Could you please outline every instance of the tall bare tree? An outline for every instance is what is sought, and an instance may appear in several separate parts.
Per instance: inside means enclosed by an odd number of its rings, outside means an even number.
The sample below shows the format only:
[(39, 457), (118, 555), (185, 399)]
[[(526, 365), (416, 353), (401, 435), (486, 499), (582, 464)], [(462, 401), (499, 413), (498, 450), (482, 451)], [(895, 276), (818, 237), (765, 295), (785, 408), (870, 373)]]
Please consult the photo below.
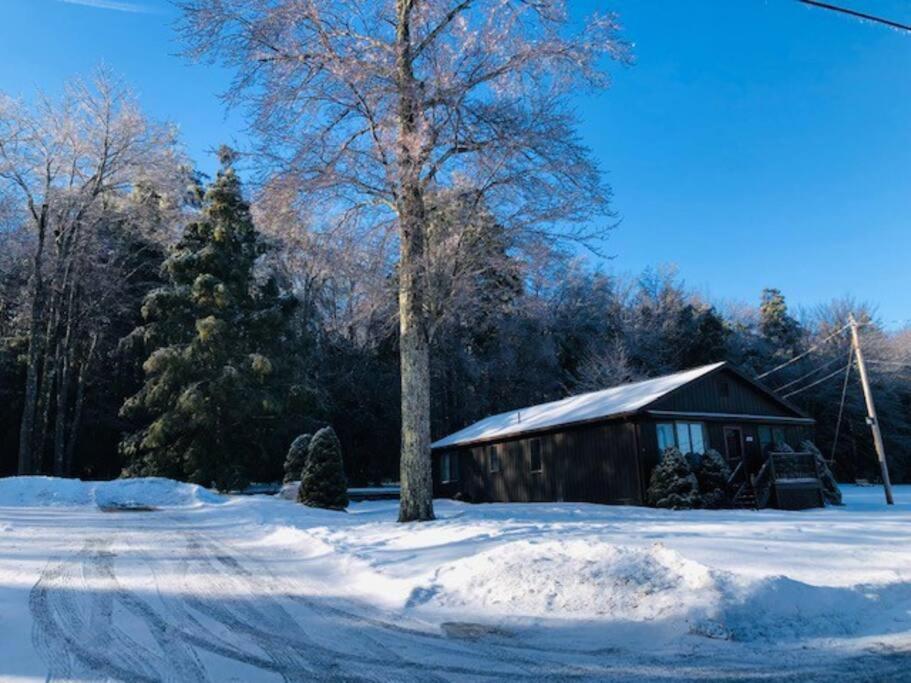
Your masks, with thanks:
[(425, 520), (433, 518), (430, 458), (430, 336), (426, 259), (428, 194), (442, 187), (483, 203), (502, 225), (532, 241), (596, 238), (601, 228), (590, 219), (608, 213), (609, 192), (589, 154), (576, 135), (566, 96), (581, 89), (602, 89), (608, 84), (604, 58), (627, 58), (627, 47), (616, 37), (618, 25), (612, 15), (594, 15), (580, 26), (570, 21), (564, 0), (183, 0), (183, 33), (193, 55), (220, 61), (237, 71), (228, 99), (249, 104), (262, 144), (258, 151), (273, 173), (293, 178), (297, 188), (328, 222), (357, 219), (374, 226), (393, 225), (399, 238), (398, 287), (402, 406), (401, 494), (400, 521)]
[[(53, 472), (65, 474), (66, 452), (73, 452), (66, 436), (69, 424), (77, 424), (82, 401), (81, 382), (97, 351), (97, 330), (87, 332), (80, 322), (93, 313), (97, 315), (112, 302), (99, 294), (113, 290), (87, 287), (87, 262), (110, 257), (98, 230), (124, 218), (125, 196), (141, 181), (150, 187), (172, 184), (180, 177), (173, 129), (149, 122), (140, 111), (134, 96), (112, 75), (101, 69), (91, 81), (76, 80), (68, 85), (59, 101), (40, 96), (33, 106), (0, 97), (0, 194), (17, 198), (34, 236), (29, 294), (27, 372), (19, 440), (18, 473), (31, 474), (38, 471), (53, 419)], [(74, 421), (68, 418), (68, 408), (75, 393)], [(115, 263), (106, 263), (108, 277), (117, 270)]]

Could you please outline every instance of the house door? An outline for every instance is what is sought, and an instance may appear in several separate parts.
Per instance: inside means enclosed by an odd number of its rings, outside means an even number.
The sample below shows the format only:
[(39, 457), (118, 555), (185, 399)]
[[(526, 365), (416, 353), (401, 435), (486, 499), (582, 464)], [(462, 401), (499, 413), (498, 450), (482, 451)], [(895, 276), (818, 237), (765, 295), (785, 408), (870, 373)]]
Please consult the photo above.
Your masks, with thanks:
[(725, 452), (729, 463), (732, 468), (736, 467), (743, 459), (744, 454), (743, 433), (741, 427), (729, 427), (725, 426), (724, 431)]

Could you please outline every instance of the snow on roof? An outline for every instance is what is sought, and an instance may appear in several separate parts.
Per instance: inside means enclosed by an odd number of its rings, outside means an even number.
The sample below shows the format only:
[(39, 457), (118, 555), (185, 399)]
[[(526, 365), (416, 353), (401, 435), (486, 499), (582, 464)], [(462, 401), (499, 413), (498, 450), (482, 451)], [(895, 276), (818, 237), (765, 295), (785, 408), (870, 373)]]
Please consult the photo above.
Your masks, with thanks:
[(642, 408), (674, 390), (722, 366), (723, 362), (699, 367), (669, 375), (570, 397), (561, 400), (511, 411), (488, 417), (433, 443), (431, 448), (438, 448), (485, 440), (490, 440), (527, 432), (633, 412)]

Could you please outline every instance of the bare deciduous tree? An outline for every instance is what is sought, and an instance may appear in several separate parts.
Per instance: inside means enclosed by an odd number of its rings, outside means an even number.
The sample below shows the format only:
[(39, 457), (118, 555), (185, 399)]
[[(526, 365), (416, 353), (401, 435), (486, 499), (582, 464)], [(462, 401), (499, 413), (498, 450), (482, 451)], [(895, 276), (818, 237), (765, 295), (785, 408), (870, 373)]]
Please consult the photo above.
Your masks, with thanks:
[[(88, 262), (111, 258), (98, 229), (126, 218), (123, 212), (140, 205), (124, 203), (124, 196), (142, 180), (147, 186), (170, 187), (180, 176), (173, 129), (150, 123), (141, 113), (132, 93), (103, 69), (91, 82), (77, 80), (68, 85), (60, 101), (40, 96), (33, 107), (7, 98), (0, 99), (0, 195), (17, 197), (34, 237), (29, 293), (27, 374), (20, 431), (18, 469), (21, 475), (37, 472), (52, 418), (54, 422), (53, 472), (65, 473), (67, 452), (73, 452), (66, 435), (71, 426), (78, 426), (84, 377), (97, 352), (97, 330), (87, 330), (79, 324), (92, 314), (102, 314), (111, 303), (112, 289), (90, 287)], [(104, 270), (110, 286), (118, 285), (116, 264), (109, 262)]]
[(612, 15), (594, 15), (576, 31), (561, 0), (183, 0), (183, 32), (194, 54), (219, 60), (238, 72), (229, 98), (251, 105), (255, 130), (262, 136), (259, 152), (273, 173), (292, 178), (318, 214), (332, 221), (357, 217), (374, 225), (395, 224), (399, 240), (398, 285), (402, 402), (401, 521), (431, 519), (429, 326), (426, 266), (428, 194), (442, 188), (484, 203), (502, 225), (530, 240), (587, 239), (601, 233), (591, 218), (608, 212), (609, 193), (591, 157), (576, 135), (566, 95), (580, 89), (606, 87), (605, 57), (626, 59), (627, 47), (616, 38), (617, 25)]

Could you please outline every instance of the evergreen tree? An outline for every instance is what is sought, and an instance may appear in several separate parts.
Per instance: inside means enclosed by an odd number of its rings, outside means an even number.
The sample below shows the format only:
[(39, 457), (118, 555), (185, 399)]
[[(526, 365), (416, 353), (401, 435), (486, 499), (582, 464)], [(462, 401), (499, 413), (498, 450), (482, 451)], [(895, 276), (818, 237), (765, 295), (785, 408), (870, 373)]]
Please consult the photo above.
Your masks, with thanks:
[(703, 507), (709, 509), (717, 509), (727, 507), (730, 503), (727, 487), (727, 483), (731, 475), (730, 467), (718, 451), (709, 449), (700, 459), (695, 471), (699, 487)]
[(763, 290), (761, 297), (760, 310), (760, 331), (763, 336), (773, 347), (773, 354), (783, 352), (792, 354), (797, 350), (801, 336), (800, 324), (789, 313), (785, 298), (779, 289), (768, 288)]
[(342, 510), (348, 506), (347, 481), (344, 470), (340, 443), (332, 427), (325, 427), (317, 432), (310, 441), (307, 458), (298, 495), (298, 501), (308, 506), (331, 509)]
[(222, 168), (204, 196), (202, 218), (190, 224), (161, 267), (167, 284), (148, 294), (142, 306), (143, 324), (130, 335), (141, 340), (148, 355), (143, 367), (146, 379), (141, 389), (124, 403), (120, 414), (142, 426), (121, 441), (121, 452), (131, 461), (126, 473), (138, 476), (170, 476), (224, 489), (243, 487), (264, 461), (281, 456), (269, 452), (270, 432), (276, 429), (289, 392), (283, 360), (289, 356), (287, 322), (294, 308), (291, 300), (281, 297), (273, 279), (255, 276), (254, 265), (264, 250), (242, 195), (240, 182), (231, 166), (232, 156), (227, 150), (221, 154)]
[(293, 441), (289, 449), (284, 465), (284, 483), (300, 480), (307, 461), (308, 450), (312, 438), (312, 434), (302, 434)]
[(647, 493), (647, 503), (654, 507), (680, 509), (691, 509), (700, 506), (698, 482), (687, 460), (676, 447), (665, 449), (662, 455), (661, 460), (652, 472)]

